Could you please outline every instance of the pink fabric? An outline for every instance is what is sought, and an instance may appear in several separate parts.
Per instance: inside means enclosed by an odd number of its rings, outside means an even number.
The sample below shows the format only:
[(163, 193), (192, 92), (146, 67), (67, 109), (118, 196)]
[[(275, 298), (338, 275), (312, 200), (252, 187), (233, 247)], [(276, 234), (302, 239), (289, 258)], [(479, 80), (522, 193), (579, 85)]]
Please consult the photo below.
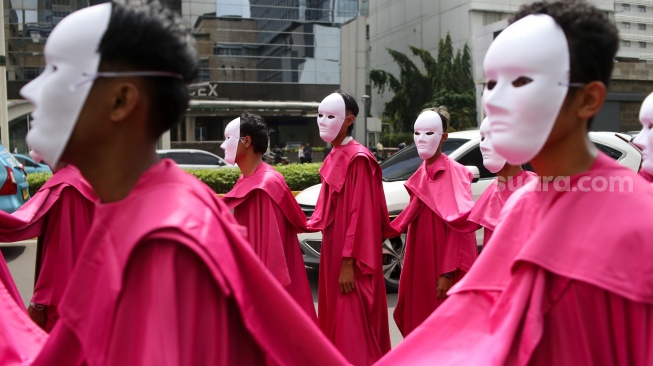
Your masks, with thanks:
[(643, 170), (640, 170), (639, 175), (644, 178), (644, 179), (650, 183), (653, 183), (653, 175)]
[[(0, 211), (0, 241), (19, 241), (38, 237), (37, 260), (37, 271), (32, 302), (49, 306), (58, 307), (90, 227), (97, 199), (90, 186), (84, 179), (78, 169), (70, 165), (55, 173), (27, 203), (11, 215)], [(45, 325), (46, 330), (51, 330), (59, 317), (54, 308)]]
[(537, 177), (534, 173), (527, 171), (522, 171), (512, 177), (509, 177), (508, 181), (500, 186), (497, 178), (487, 188), (474, 205), (469, 216), (468, 220), (484, 227), (484, 238), (483, 247), (488, 243), (498, 222), (500, 213), (508, 198), (517, 190)]
[(48, 335), (43, 331), (30, 319), (21, 301), (20, 305), (16, 302), (13, 294), (5, 287), (3, 282), (0, 282), (0, 363), (4, 366), (25, 365), (36, 356), (47, 339)]
[[(455, 228), (464, 228), (468, 225), (464, 222), (473, 204), (471, 192), (471, 177), (466, 168), (444, 155), (429, 166), (422, 164), (415, 174), (425, 182), (418, 182), (411, 177), (405, 184), (411, 196), (410, 205), (391, 223), (395, 230), (402, 232), (408, 227), (405, 256), (400, 280), (398, 300), (393, 316), (401, 333), (406, 336), (424, 321), (443, 301), (437, 298), (437, 281), (442, 274), (459, 270), (454, 278), (456, 282), (470, 269), (477, 255), (476, 239), (473, 232), (460, 232)], [(422, 201), (421, 197), (428, 197), (429, 205)], [(438, 213), (444, 214), (451, 222), (444, 219)]]
[[(390, 343), (385, 286), (382, 268), (382, 255), (381, 248), (383, 232), (391, 230), (381, 180), (381, 168), (368, 150), (354, 140), (345, 145), (335, 147), (328, 156), (320, 171), (323, 183), (316, 209), (309, 222), (309, 228), (323, 230), (323, 239), (320, 259), (318, 309), (318, 322), (322, 330), (349, 362), (355, 365), (370, 365), (391, 349)], [(347, 294), (341, 293), (338, 281), (344, 257), (353, 257), (355, 262), (355, 290)]]
[(2, 283), (5, 289), (11, 296), (15, 301), (17, 305), (24, 308), (22, 298), (18, 290), (2, 253), (0, 251), (0, 283)]
[[(118, 202), (98, 205), (93, 226), (62, 303), (61, 317), (35, 365), (71, 364), (108, 365), (133, 365), (260, 364), (262, 354), (273, 364), (292, 365), (298, 364), (340, 365), (346, 362), (263, 266), (243, 236), (243, 230), (210, 189), (166, 159), (152, 167), (143, 174), (128, 197)], [(244, 363), (233, 353), (242, 355)]]
[[(653, 363), (653, 274), (650, 262), (653, 252), (650, 242), (650, 218), (653, 213), (653, 193), (649, 185), (632, 172), (601, 153), (589, 171), (572, 177), (567, 190), (556, 191), (553, 184), (530, 183), (511, 197), (506, 204), (491, 242), (467, 276), (450, 291), (450, 298), (401, 344), (381, 361), (380, 365), (413, 365), (438, 363), (443, 365), (480, 364), (496, 365), (551, 364), (614, 364), (649, 365)], [(612, 191), (585, 191), (589, 183), (612, 179), (629, 180), (633, 185), (620, 190), (616, 184)]]
[(232, 190), (223, 197), (224, 202), (229, 208), (234, 210), (234, 216), (239, 223), (247, 228), (248, 240), (261, 260), (280, 283), (315, 322), (317, 321), (312, 295), (298, 240), (297, 234), (306, 230), (306, 217), (285, 182), (283, 176), (266, 163), (261, 163), (252, 175), (246, 178), (241, 176)]

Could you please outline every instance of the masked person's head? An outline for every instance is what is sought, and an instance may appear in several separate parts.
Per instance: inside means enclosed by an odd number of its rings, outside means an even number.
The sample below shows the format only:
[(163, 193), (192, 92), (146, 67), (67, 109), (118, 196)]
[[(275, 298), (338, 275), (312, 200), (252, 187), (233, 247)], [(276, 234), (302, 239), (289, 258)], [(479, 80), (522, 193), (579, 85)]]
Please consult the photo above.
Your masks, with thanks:
[(353, 130), (353, 124), (356, 117), (359, 112), (359, 107), (354, 97), (347, 93), (341, 91), (337, 91), (325, 97), (318, 107), (318, 115), (317, 120), (320, 136), (325, 142), (332, 142), (339, 136), (345, 133), (344, 129), (346, 128), (346, 135), (350, 137)]
[(414, 141), (420, 157), (424, 160), (430, 159), (440, 152), (442, 143), (447, 139), (448, 134), (446, 133), (449, 123), (449, 114), (446, 108), (442, 106), (437, 108), (431, 108), (423, 110), (419, 115), (414, 124)]
[(110, 144), (117, 144), (112, 138), (130, 136), (126, 131), (132, 129), (132, 138), (155, 143), (159, 136), (182, 118), (188, 105), (189, 97), (186, 84), (192, 81), (197, 72), (199, 61), (194, 41), (189, 30), (175, 13), (161, 6), (157, 1), (130, 0), (126, 2), (115, 1), (82, 9), (66, 17), (54, 28), (45, 45), (46, 68), (40, 76), (21, 89), (21, 95), (34, 104), (32, 127), (27, 136), (27, 142), (34, 154), (53, 167), (61, 161), (75, 163), (84, 158), (92, 158), (93, 153)]
[(642, 155), (643, 159), (641, 169), (650, 174), (653, 174), (653, 92), (644, 101), (640, 109), (639, 118), (643, 128), (633, 141), (633, 143), (639, 147), (642, 151)]
[(259, 156), (263, 154), (267, 151), (269, 138), (267, 125), (261, 116), (247, 112), (244, 112), (240, 117), (233, 120), (225, 127), (225, 139), (221, 147), (225, 152), (225, 161), (230, 164), (238, 163), (240, 159), (249, 149), (254, 154)]
[(483, 95), (483, 103), (490, 123), (493, 142), (497, 152), (513, 165), (524, 164), (538, 155), (548, 142), (555, 143), (577, 128), (588, 129), (593, 117), (601, 108), (611, 76), (614, 58), (618, 47), (618, 34), (616, 28), (603, 12), (591, 5), (583, 2), (538, 2), (522, 8), (512, 20), (512, 24), (499, 34), (488, 50), (484, 62), (486, 85)]

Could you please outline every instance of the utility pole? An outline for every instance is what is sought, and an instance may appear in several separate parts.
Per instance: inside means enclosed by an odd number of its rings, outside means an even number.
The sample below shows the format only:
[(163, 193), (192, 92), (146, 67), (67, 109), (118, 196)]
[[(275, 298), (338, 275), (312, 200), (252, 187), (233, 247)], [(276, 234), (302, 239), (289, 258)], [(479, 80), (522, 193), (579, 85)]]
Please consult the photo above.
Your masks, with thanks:
[(6, 71), (7, 59), (5, 49), (5, 29), (4, 6), (4, 1), (0, 0), (0, 136), (2, 145), (10, 152), (9, 139), (9, 122), (7, 100), (7, 69)]

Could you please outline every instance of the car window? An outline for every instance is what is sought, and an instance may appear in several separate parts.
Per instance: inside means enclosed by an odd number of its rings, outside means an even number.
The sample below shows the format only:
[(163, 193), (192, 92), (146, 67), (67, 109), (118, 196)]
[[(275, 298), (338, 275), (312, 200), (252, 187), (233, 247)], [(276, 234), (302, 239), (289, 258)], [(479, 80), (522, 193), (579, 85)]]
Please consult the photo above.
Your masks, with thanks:
[(5, 150), (1, 151), (0, 152), (0, 159), (3, 161), (4, 165), (11, 167), (15, 167), (15, 168), (19, 167), (21, 163), (17, 161), (14, 157)]
[(188, 165), (192, 164), (191, 159), (191, 154), (186, 152), (168, 152), (167, 154), (167, 158), (169, 158), (176, 162), (177, 164), (181, 164)]
[(602, 144), (600, 143), (594, 142), (595, 146), (601, 151), (610, 157), (616, 160), (619, 160), (623, 155), (624, 154), (620, 151)]
[(480, 146), (476, 145), (475, 147), (470, 150), (458, 159), (458, 163), (465, 166), (476, 166), (479, 170), (480, 175), (480, 179), (487, 178), (491, 178), (497, 175), (492, 173), (483, 165), (483, 159), (482, 154), (480, 150)]
[[(381, 164), (382, 172), (384, 181), (390, 181), (407, 180), (419, 167), (423, 161), (419, 156), (415, 145), (411, 145), (391, 157)], [(464, 139), (452, 138), (443, 142), (442, 149), (443, 153), (448, 155), (470, 140)]]
[(192, 157), (193, 164), (200, 165), (214, 165), (212, 166), (222, 165), (220, 160), (216, 157), (207, 154), (199, 153), (194, 153), (193, 152)]

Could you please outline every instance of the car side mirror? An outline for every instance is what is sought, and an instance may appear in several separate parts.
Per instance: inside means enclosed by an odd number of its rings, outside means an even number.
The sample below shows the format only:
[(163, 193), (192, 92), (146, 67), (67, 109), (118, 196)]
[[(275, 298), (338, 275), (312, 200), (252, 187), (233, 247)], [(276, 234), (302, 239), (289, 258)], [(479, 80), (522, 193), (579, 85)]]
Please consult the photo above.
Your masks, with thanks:
[(473, 183), (477, 182), (480, 178), (480, 172), (478, 168), (478, 167), (472, 165), (470, 166), (464, 166), (473, 173), (473, 178), (472, 183)]

